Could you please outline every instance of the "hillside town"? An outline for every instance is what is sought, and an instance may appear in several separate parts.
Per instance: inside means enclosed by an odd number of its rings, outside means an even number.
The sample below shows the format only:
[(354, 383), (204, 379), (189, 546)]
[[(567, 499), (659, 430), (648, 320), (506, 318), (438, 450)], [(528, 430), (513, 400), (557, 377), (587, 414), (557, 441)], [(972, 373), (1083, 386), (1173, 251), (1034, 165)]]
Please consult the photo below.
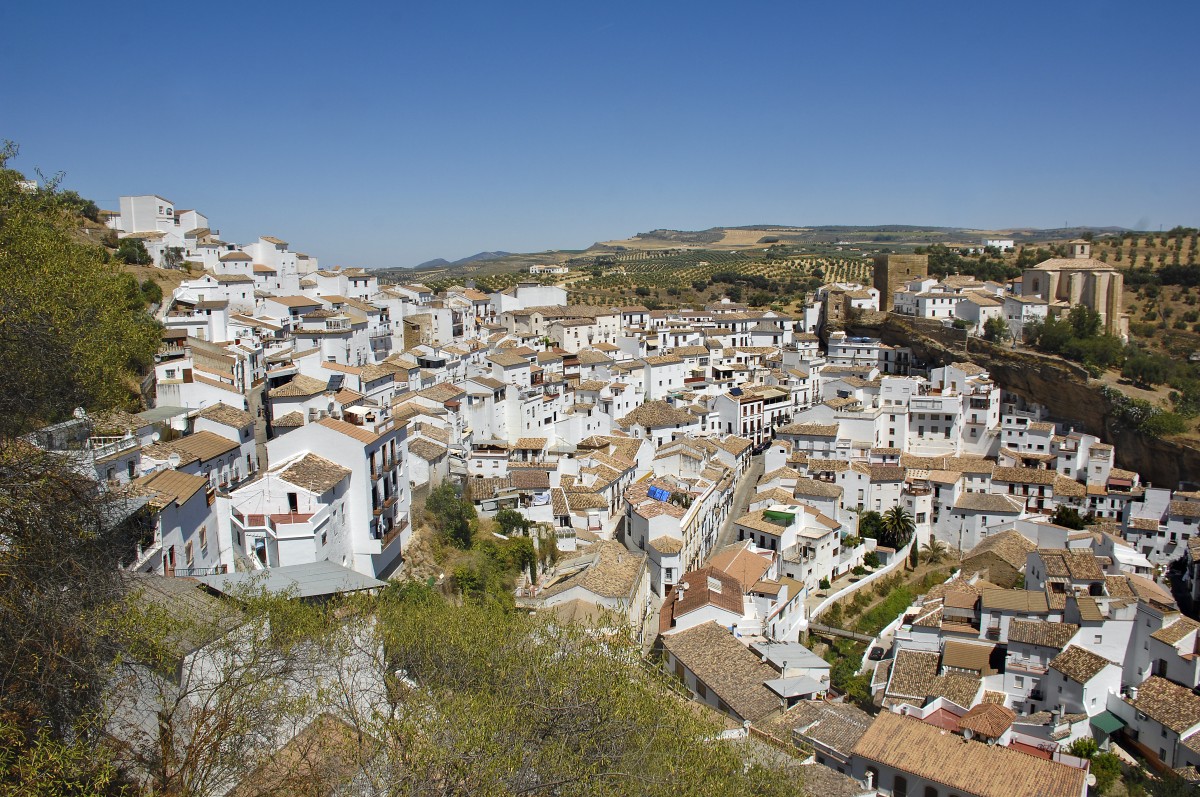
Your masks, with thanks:
[[(945, 323), (979, 336), (998, 318), (1017, 341), (1026, 325), (1085, 305), (1111, 335), (1126, 335), (1119, 270), (1092, 258), (1087, 240), (1005, 284), (931, 275), (922, 255), (879, 255), (872, 284), (826, 283), (799, 314), (753, 309), (731, 301), (669, 309), (571, 304), (554, 268), (504, 290), (382, 283), (370, 270), (327, 266), (272, 235), (242, 244), (225, 241), (204, 214), (157, 196), (129, 196), (104, 217), (109, 230), (142, 242), (156, 267), (188, 272), (157, 310), (163, 334), (145, 412), (86, 413), (30, 434), (31, 444), (74, 456), (81, 471), (153, 518), (153, 533), (126, 554), (126, 567), (169, 601), (221, 595), (254, 576), (312, 597), (369, 589), (412, 576), (426, 498), (448, 483), (485, 519), (513, 510), (554, 554), (519, 576), (512, 595), (519, 607), (564, 618), (618, 618), (645, 654), (695, 700), (723, 716), (731, 730), (795, 750), (829, 795), (1086, 795), (1091, 772), (1078, 740), (1200, 783), (1200, 622), (1182, 613), (1169, 573), (1200, 600), (1200, 485), (1154, 485), (1120, 466), (1120, 450), (1000, 384), (970, 358), (934, 365), (909, 348), (845, 333), (846, 320), (862, 312), (887, 312)], [(814, 634), (863, 636), (829, 621), (839, 604), (907, 569), (934, 550), (948, 552), (948, 579), (930, 586), (869, 641), (855, 670), (869, 681), (869, 700), (851, 700), (815, 648)], [(867, 516), (883, 518), (891, 534), (868, 533)]]

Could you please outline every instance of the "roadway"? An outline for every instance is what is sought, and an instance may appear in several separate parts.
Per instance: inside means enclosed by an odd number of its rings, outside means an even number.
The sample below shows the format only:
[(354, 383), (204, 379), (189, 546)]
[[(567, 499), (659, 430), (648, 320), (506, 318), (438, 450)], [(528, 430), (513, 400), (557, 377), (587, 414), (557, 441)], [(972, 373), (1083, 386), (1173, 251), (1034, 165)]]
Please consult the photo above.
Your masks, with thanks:
[(746, 513), (748, 505), (755, 494), (758, 482), (763, 473), (764, 463), (764, 454), (752, 455), (751, 461), (736, 487), (729, 513), (718, 532), (715, 546), (709, 557), (721, 548), (736, 541), (734, 521)]

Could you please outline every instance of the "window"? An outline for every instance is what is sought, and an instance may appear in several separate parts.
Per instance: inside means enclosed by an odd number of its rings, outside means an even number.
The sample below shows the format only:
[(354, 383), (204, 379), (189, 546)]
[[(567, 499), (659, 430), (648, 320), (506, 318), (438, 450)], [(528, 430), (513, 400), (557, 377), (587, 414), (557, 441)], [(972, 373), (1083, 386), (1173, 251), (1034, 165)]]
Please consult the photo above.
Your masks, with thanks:
[(1014, 676), (1014, 686), (1017, 688), (1024, 688), (1024, 676)]
[(185, 545), (185, 559), (187, 567), (189, 568), (193, 567), (194, 561), (193, 543), (189, 540)]
[(321, 536), (321, 545), (323, 546), (327, 545), (327, 531), (322, 531)]
[(1103, 640), (1103, 639), (1102, 635), (1098, 634), (1094, 636), (1094, 643), (1097, 644), (1101, 644)]
[(208, 547), (207, 530), (206, 526), (199, 529), (199, 535), (201, 556), (207, 558)]
[(893, 778), (893, 790), (892, 788), (893, 797), (908, 797), (907, 779), (899, 775), (895, 775)]
[(924, 792), (924, 797), (938, 797), (938, 793), (935, 787), (930, 786), (926, 786)]

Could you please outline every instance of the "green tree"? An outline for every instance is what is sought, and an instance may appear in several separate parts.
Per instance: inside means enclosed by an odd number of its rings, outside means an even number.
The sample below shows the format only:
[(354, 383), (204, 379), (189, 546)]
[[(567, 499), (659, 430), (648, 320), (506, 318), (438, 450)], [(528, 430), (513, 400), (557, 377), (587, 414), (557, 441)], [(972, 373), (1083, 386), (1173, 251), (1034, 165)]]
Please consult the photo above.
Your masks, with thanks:
[(926, 563), (933, 565), (937, 565), (942, 563), (948, 559), (950, 554), (948, 546), (943, 542), (939, 540), (930, 538), (930, 541), (921, 546), (920, 555)]
[(476, 514), (473, 504), (468, 500), (460, 496), (452, 483), (444, 482), (431, 491), (426, 501), (425, 510), (427, 519), (443, 540), (461, 549), (471, 548), (476, 525)]
[(1067, 749), (1068, 753), (1079, 758), (1090, 759), (1099, 751), (1099, 746), (1095, 739), (1088, 737), (1081, 737), (1071, 742)]
[(1122, 368), (1122, 376), (1129, 379), (1142, 386), (1150, 386), (1165, 383), (1169, 377), (1170, 365), (1166, 359), (1152, 354), (1140, 353), (1127, 357)]
[(524, 515), (515, 510), (506, 508), (499, 511), (494, 518), (502, 533), (506, 535), (511, 535), (518, 532), (522, 535), (527, 535), (532, 524)]
[(1002, 342), (1008, 340), (1011, 336), (1008, 324), (1001, 315), (989, 319), (984, 325), (984, 333), (985, 339), (995, 342)]
[(158, 304), (162, 302), (163, 294), (161, 286), (152, 279), (148, 278), (140, 284), (140, 291), (147, 304)]
[(1074, 530), (1083, 530), (1086, 526), (1085, 520), (1080, 514), (1078, 510), (1063, 504), (1059, 504), (1056, 508), (1053, 518), (1053, 522), (1057, 525)]
[(1091, 758), (1090, 772), (1096, 777), (1095, 794), (1106, 794), (1121, 776), (1121, 765), (1120, 760), (1114, 753), (1105, 752), (1094, 754)]
[(879, 540), (884, 545), (897, 549), (904, 547), (910, 540), (915, 530), (915, 523), (911, 515), (904, 506), (896, 505), (884, 513), (882, 517), (882, 534)]
[(134, 238), (124, 238), (119, 241), (116, 256), (121, 262), (132, 265), (149, 265), (153, 262), (142, 240)]
[[(149, 365), (160, 340), (158, 325), (144, 311), (144, 301), (134, 281), (131, 301), (128, 276), (105, 262), (102, 248), (77, 242), (74, 234), (79, 217), (62, 204), (52, 189), (28, 194), (19, 188), (20, 172), (0, 168), (0, 271), (4, 276), (4, 288), (0, 293), (0, 375), (7, 387), (0, 396), (0, 437), (11, 438), (44, 424), (68, 419), (76, 406), (96, 411), (116, 407), (137, 408), (140, 403), (137, 376)], [(0, 167), (14, 151), (11, 147), (0, 153)]]
[(857, 536), (879, 540), (883, 531), (883, 517), (879, 512), (872, 510), (859, 513), (858, 522), (858, 532)]
[(702, 711), (688, 710), (659, 677), (631, 664), (639, 655), (628, 637), (596, 634), (585, 629), (480, 604), (451, 606), (422, 587), (407, 585), (390, 588), (381, 598), (378, 616), (385, 672), (402, 674), (403, 682), (396, 689), (406, 697), (387, 712), (376, 712), (355, 728), (366, 737), (379, 740), (381, 753), (358, 770), (362, 779), (397, 794), (422, 793), (433, 783), (440, 793), (608, 795), (634, 793), (650, 795), (703, 794), (737, 795), (794, 793), (798, 770), (784, 771), (741, 760), (735, 746), (711, 743), (719, 727)]

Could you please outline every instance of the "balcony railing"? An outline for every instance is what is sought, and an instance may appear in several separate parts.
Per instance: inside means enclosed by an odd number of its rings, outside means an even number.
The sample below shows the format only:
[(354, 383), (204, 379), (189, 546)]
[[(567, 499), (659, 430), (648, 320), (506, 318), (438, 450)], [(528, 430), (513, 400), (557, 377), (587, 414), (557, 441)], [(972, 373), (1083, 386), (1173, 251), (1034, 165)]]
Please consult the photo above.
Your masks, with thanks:
[(210, 567), (194, 568), (177, 568), (168, 574), (176, 577), (194, 577), (224, 574), (228, 572), (227, 566), (222, 564)]

